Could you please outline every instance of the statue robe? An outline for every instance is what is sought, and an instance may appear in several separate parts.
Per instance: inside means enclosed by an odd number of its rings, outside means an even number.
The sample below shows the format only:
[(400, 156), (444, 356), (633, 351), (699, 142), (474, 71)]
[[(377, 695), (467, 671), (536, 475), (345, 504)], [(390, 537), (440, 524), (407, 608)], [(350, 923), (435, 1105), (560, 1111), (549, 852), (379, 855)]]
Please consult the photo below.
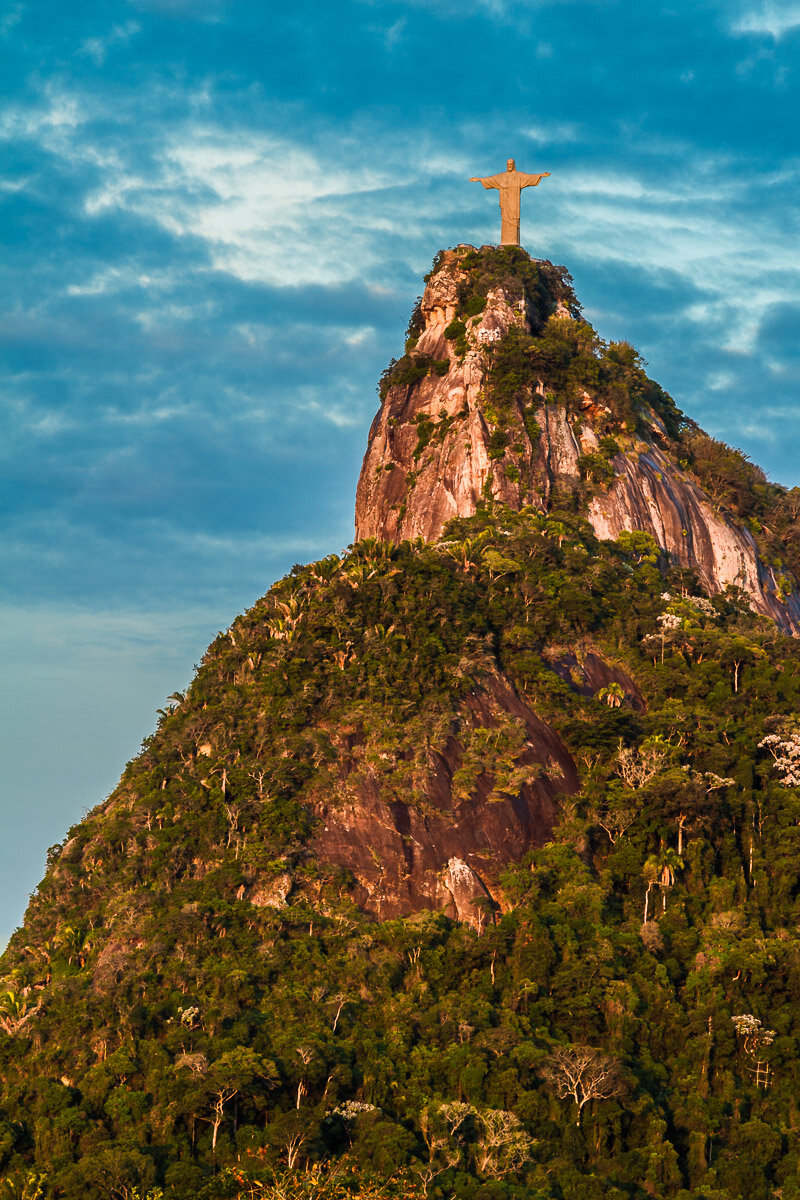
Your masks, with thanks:
[(529, 174), (515, 170), (500, 173), (494, 176), (479, 179), (485, 189), (498, 188), (500, 193), (499, 200), (501, 212), (501, 245), (520, 245), (520, 189), (530, 186), (537, 186), (545, 174)]

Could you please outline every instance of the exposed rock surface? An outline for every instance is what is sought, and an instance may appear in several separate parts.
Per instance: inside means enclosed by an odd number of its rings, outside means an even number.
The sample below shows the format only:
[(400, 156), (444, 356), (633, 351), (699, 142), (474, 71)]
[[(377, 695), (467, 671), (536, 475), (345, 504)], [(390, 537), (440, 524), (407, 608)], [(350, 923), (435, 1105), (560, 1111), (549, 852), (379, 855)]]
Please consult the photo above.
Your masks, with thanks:
[(286, 871), (268, 880), (261, 880), (252, 888), (247, 896), (251, 904), (257, 907), (270, 907), (279, 908), (283, 907), (292, 888), (293, 882), (291, 874)]
[[(491, 497), (517, 509), (528, 503), (546, 512), (554, 485), (580, 481), (579, 458), (597, 452), (599, 439), (608, 431), (607, 410), (587, 392), (578, 415), (548, 401), (543, 387), (535, 417), (541, 436), (518, 410), (514, 428), (514, 469), (491, 451), (492, 425), (485, 392), (491, 347), (513, 327), (536, 334), (539, 316), (498, 288), (489, 292), (485, 310), (467, 321), (467, 352), (460, 356), (444, 331), (457, 312), (459, 282), (465, 278), (456, 253), (451, 253), (428, 282), (420, 305), (423, 328), (414, 352), (450, 364), (445, 374), (390, 387), (373, 422), (359, 481), (356, 502), (356, 536), (395, 541), (418, 537), (436, 540), (451, 517), (472, 515), (483, 497)], [(641, 430), (622, 439), (621, 450), (611, 461), (614, 477), (608, 484), (595, 486), (586, 513), (599, 538), (614, 539), (624, 530), (647, 532), (677, 563), (694, 569), (703, 585), (713, 594), (732, 583), (746, 592), (753, 607), (796, 636), (800, 631), (800, 600), (795, 592), (782, 600), (775, 571), (761, 560), (753, 535), (721, 510), (670, 453), (663, 426), (654, 413)], [(561, 305), (556, 315), (570, 316)]]
[[(473, 513), (490, 476), (493, 495), (515, 505), (519, 503), (519, 488), (509, 484), (490, 462), (488, 446), (490, 432), (478, 401), (484, 380), (485, 362), (481, 347), (502, 336), (513, 324), (524, 320), (524, 313), (514, 312), (506, 295), (498, 290), (490, 293), (485, 311), (475, 321), (470, 333), (471, 348), (460, 362), (443, 333), (456, 311), (457, 285), (462, 273), (450, 262), (429, 280), (421, 302), (425, 326), (415, 350), (441, 360), (449, 358), (451, 367), (445, 377), (429, 377), (413, 385), (392, 388), (372, 424), (357, 492), (356, 507), (356, 537), (373, 536), (394, 541), (421, 536), (432, 541), (451, 517)], [(424, 456), (418, 453), (420, 416), (427, 416), (438, 427)]]
[(517, 794), (505, 793), (493, 774), (480, 768), (470, 786), (459, 786), (458, 770), (464, 766), (467, 736), (451, 737), (430, 758), (423, 805), (404, 803), (383, 786), (373, 771), (353, 769), (346, 776), (345, 800), (319, 797), (317, 811), (322, 823), (312, 848), (321, 860), (350, 870), (356, 885), (354, 897), (361, 906), (383, 920), (430, 907), (477, 926), (485, 922), (492, 909), (507, 907), (498, 879), (505, 866), (549, 839), (558, 809), (557, 796), (577, 792), (579, 784), (576, 766), (557, 733), (533, 713), (504, 678), (496, 674), (485, 689), (470, 696), (462, 721), (465, 730), (493, 730), (508, 722), (522, 730), (522, 743), (513, 760)]
[(714, 509), (713, 503), (693, 479), (678, 467), (657, 446), (650, 444), (631, 455), (619, 454), (614, 461), (616, 477), (609, 487), (590, 501), (588, 515), (597, 535), (605, 539), (616, 539), (623, 530), (641, 530), (651, 534), (676, 561), (695, 570), (709, 592), (718, 592), (731, 583), (747, 593), (753, 607), (796, 635), (800, 632), (800, 600), (795, 592), (782, 601), (777, 598), (778, 584), (774, 570), (762, 561), (751, 533)]

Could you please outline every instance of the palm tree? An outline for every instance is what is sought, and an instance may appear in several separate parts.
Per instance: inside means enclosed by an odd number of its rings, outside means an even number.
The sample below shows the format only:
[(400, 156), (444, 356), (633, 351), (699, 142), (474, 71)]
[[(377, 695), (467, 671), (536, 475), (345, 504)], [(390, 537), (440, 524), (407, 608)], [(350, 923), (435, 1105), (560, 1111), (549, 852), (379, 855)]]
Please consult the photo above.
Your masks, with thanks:
[(569, 531), (566, 525), (560, 520), (554, 518), (547, 520), (544, 528), (544, 532), (546, 536), (557, 539), (560, 549)]
[(657, 854), (650, 855), (645, 862), (643, 869), (643, 875), (647, 883), (645, 898), (644, 923), (647, 924), (649, 895), (655, 885), (662, 889), (662, 912), (666, 907), (666, 891), (674, 884), (676, 871), (683, 868), (683, 860), (672, 847), (663, 847)]
[(605, 686), (598, 691), (597, 695), (600, 700), (604, 699), (609, 707), (620, 707), (625, 697), (624, 690), (618, 682), (614, 681)]
[(30, 1006), (26, 997), (11, 990), (0, 993), (0, 1025), (6, 1033), (12, 1034), (17, 1028), (26, 1014)]

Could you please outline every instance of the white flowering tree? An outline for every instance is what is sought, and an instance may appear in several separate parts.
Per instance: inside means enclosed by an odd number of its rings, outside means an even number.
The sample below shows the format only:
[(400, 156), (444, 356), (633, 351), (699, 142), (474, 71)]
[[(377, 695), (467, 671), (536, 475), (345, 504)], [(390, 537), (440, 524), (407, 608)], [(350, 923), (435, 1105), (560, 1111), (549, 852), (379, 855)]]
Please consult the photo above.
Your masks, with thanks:
[(463, 1112), (455, 1114), (455, 1121), (447, 1119), (448, 1114), (444, 1111), (448, 1106), (431, 1103), (422, 1110), (419, 1120), (420, 1129), (427, 1151), (428, 1161), (421, 1166), (419, 1175), (423, 1190), (426, 1197), (433, 1180), (446, 1171), (459, 1166), (462, 1156), (462, 1147), (456, 1135), (459, 1127), (470, 1114), (471, 1110), (469, 1105), (457, 1105)]
[(420, 1115), (420, 1128), (429, 1153), (429, 1164), (419, 1173), (425, 1193), (435, 1177), (460, 1163), (463, 1156), (472, 1159), (478, 1173), (486, 1178), (495, 1179), (518, 1173), (531, 1158), (536, 1142), (528, 1135), (517, 1116), (509, 1111), (478, 1107), (462, 1102), (447, 1102), (427, 1106)]
[[(643, 640), (643, 644), (651, 649), (660, 643), (660, 660), (663, 665), (666, 644), (673, 641), (678, 632), (683, 627), (683, 618), (677, 614), (669, 612), (664, 612), (657, 617), (658, 632), (654, 634), (647, 634)], [(656, 662), (656, 653), (653, 651), (653, 661)]]
[(800, 786), (800, 728), (794, 726), (779, 733), (772, 733), (765, 736), (759, 743), (759, 748), (766, 749), (773, 759), (780, 784), (785, 787)]
[(517, 1174), (532, 1156), (535, 1142), (525, 1131), (520, 1121), (514, 1113), (503, 1110), (481, 1109), (476, 1114), (477, 1135), (475, 1149), (475, 1161), (479, 1173), (488, 1178), (497, 1179), (509, 1174)]
[(772, 1044), (777, 1032), (764, 1027), (760, 1019), (751, 1014), (740, 1014), (731, 1018), (742, 1044), (742, 1048), (750, 1063), (748, 1069), (753, 1076), (757, 1086), (766, 1088), (769, 1084), (770, 1068), (765, 1056), (766, 1047)]

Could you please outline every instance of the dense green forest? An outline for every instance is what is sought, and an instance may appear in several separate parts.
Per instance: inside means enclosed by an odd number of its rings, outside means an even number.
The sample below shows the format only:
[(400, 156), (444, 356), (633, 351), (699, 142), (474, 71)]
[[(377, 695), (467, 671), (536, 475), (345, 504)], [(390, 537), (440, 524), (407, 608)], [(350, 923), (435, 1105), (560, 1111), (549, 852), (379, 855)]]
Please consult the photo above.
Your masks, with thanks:
[[(47, 874), (0, 963), (0, 1198), (69, 1200), (430, 1198), (434, 1200), (800, 1199), (800, 644), (751, 611), (737, 590), (706, 597), (688, 571), (674, 569), (644, 533), (600, 543), (581, 514), (581, 494), (556, 495), (549, 512), (511, 510), (487, 501), (474, 517), (453, 521), (438, 544), (359, 542), (345, 554), (295, 569), (211, 644), (186, 694), (175, 693), (113, 794), (50, 849)], [(407, 805), (425, 809), (424, 767), (447, 739), (462, 738), (464, 702), (499, 673), (559, 735), (578, 768), (581, 790), (561, 797), (551, 836), (502, 871), (503, 901), (472, 926), (430, 909), (381, 923), (357, 907), (349, 872), (315, 856), (316, 796), (336, 793), (348, 754)], [(541, 337), (573, 337), (576, 355), (592, 357), (628, 420), (648, 404), (672, 420), (670, 438), (721, 500), (791, 564), (792, 495), (771, 485), (741, 455), (705, 437), (648, 381), (634, 352), (599, 344), (593, 331), (559, 332), (544, 313)], [(513, 797), (522, 785), (514, 723), (470, 732), (482, 755), (460, 781), (468, 793), (482, 772), (496, 791)], [(593, 654), (633, 682), (590, 689), (559, 666), (567, 654), (579, 665)], [(494, 360), (498, 412), (517, 350)], [(571, 362), (553, 353), (567, 404)]]
[[(440, 546), (359, 544), (344, 557), (295, 570), (210, 647), (188, 694), (175, 698), (113, 796), (52, 849), (50, 869), (4, 959), (2, 1140), (7, 1195), (37, 1171), (47, 1196), (268, 1194), (276, 1173), (295, 1179), (299, 1195), (397, 1177), (396, 1195), (598, 1197), (612, 1195), (772, 1196), (798, 1194), (800, 648), (730, 595), (710, 600), (693, 593), (691, 579), (664, 574), (641, 535), (599, 544), (579, 517), (563, 512), (545, 518), (490, 509), (450, 530)], [(315, 774), (330, 770), (333, 754), (324, 732), (357, 709), (379, 711), (383, 738), (419, 754), (429, 731), (497, 664), (553, 724), (582, 767), (583, 793), (567, 799), (550, 843), (508, 870), (504, 882), (514, 907), (477, 932), (431, 912), (377, 925), (348, 902), (346, 880), (309, 861), (303, 849), (311, 821), (303, 793)], [(593, 647), (628, 669), (647, 700), (639, 713), (611, 690), (585, 698), (552, 672), (542, 650), (563, 645)], [(284, 908), (255, 908), (236, 894), (255, 871), (278, 874), (289, 868), (299, 882)], [(569, 1092), (569, 1072), (583, 1053), (589, 1094)], [(775, 1035), (743, 1037), (733, 1018), (749, 1014)], [(606, 1075), (606, 1094), (592, 1095), (592, 1071)], [(762, 1059), (769, 1067), (768, 1087), (753, 1075)]]

